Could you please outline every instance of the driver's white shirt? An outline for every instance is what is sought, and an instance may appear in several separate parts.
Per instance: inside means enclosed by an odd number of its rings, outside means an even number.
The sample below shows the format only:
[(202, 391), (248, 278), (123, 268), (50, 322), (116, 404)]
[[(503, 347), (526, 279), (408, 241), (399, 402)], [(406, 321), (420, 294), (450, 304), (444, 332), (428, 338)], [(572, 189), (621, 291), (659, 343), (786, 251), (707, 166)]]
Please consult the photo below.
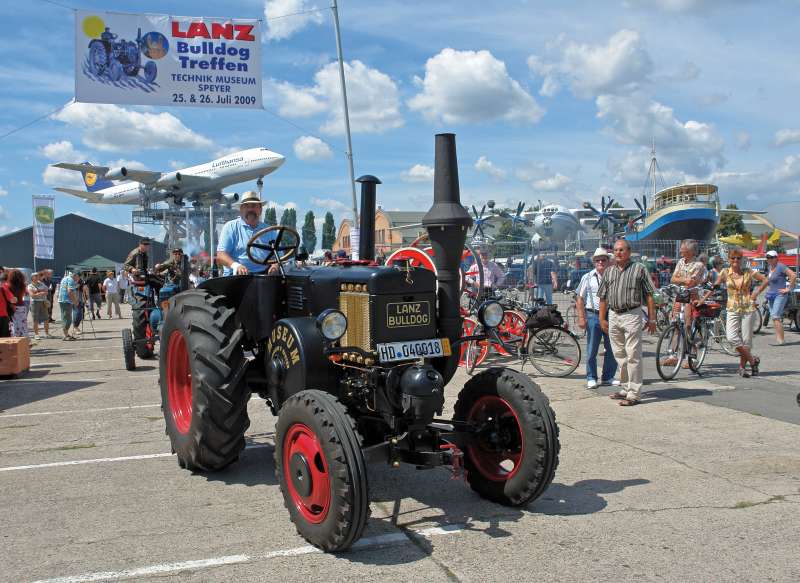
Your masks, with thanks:
[[(254, 227), (249, 226), (241, 216), (226, 223), (221, 232), (218, 245), (218, 250), (224, 251), (235, 261), (245, 266), (250, 273), (259, 273), (265, 271), (268, 267), (252, 262), (247, 255), (247, 244), (250, 239), (257, 231), (267, 228), (267, 224), (260, 222)], [(277, 231), (272, 231), (259, 239), (259, 243), (264, 244), (276, 238)], [(267, 252), (253, 249), (252, 253), (256, 257), (265, 257)], [(226, 266), (223, 271), (224, 276), (232, 275), (232, 269)]]

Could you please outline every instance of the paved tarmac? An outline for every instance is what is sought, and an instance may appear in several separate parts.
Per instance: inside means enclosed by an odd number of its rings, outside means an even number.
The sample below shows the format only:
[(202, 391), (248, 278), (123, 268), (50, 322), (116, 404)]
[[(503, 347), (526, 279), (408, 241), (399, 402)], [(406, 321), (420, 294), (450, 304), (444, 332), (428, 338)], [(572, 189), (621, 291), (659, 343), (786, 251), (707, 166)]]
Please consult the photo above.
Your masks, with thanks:
[[(800, 409), (794, 399), (800, 387), (797, 356), (800, 334), (788, 333), (786, 347), (767, 346), (772, 338), (763, 334), (755, 340), (764, 373), (757, 379), (740, 379), (733, 359), (720, 352), (711, 353), (702, 379), (684, 370), (673, 383), (656, 382), (652, 355), (647, 357), (647, 383), (643, 405), (623, 409), (605, 396), (609, 391), (588, 391), (579, 375), (569, 379), (536, 379), (552, 401), (561, 429), (561, 462), (550, 490), (526, 508), (512, 509), (484, 501), (443, 469), (424, 471), (370, 467), (372, 515), (363, 539), (352, 551), (336, 556), (319, 553), (298, 536), (288, 518), (273, 472), (273, 418), (260, 399), (251, 400), (248, 446), (238, 463), (218, 474), (192, 474), (179, 468), (164, 432), (157, 381), (157, 361), (139, 361), (136, 372), (124, 370), (119, 332), (130, 320), (94, 321), (95, 336), (87, 322), (81, 341), (43, 340), (33, 351), (33, 370), (16, 380), (0, 380), (0, 499), (1, 505), (0, 581), (305, 581), (792, 581), (800, 581)], [(467, 376), (460, 372), (446, 390), (450, 408)]]

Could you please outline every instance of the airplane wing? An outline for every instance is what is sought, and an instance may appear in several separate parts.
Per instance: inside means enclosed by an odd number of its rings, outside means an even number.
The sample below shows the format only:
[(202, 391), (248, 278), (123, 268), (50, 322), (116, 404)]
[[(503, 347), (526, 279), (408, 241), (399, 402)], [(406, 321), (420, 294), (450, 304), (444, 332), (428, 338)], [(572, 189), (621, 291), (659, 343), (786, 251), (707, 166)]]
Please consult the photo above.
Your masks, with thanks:
[(96, 203), (100, 201), (102, 197), (100, 194), (91, 192), (68, 188), (61, 187), (57, 187), (53, 189), (58, 191), (78, 197), (83, 199), (91, 203)]
[(727, 214), (750, 215), (763, 215), (768, 213), (765, 211), (761, 211), (741, 209), (730, 209), (724, 208), (720, 210), (721, 214)]
[(109, 169), (109, 167), (101, 166), (97, 166), (86, 163), (79, 164), (73, 163), (60, 162), (51, 165), (51, 166), (64, 169), (82, 172), (90, 172), (103, 177)]
[(124, 179), (141, 183), (147, 185), (153, 184), (162, 176), (162, 172), (125, 168), (126, 173)]

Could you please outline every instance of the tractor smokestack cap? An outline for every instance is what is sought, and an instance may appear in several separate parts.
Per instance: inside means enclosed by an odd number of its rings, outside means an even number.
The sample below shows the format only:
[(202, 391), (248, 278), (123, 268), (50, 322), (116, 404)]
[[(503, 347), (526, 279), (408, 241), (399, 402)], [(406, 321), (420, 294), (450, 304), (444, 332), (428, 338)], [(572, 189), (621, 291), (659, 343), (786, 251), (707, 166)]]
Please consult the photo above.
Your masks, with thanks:
[(455, 133), (436, 134), (435, 141), (434, 200), (434, 204), (423, 219), (422, 224), (427, 228), (451, 226), (461, 227), (465, 230), (472, 225), (472, 220), (466, 210), (461, 204), (456, 151)]

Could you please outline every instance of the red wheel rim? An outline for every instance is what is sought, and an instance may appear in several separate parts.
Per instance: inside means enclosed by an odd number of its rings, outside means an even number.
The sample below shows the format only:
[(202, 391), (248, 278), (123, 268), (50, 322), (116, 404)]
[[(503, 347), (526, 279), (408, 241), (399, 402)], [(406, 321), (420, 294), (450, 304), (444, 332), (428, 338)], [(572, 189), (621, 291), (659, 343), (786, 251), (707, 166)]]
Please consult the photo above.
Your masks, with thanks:
[(183, 335), (176, 330), (170, 336), (167, 349), (167, 378), (169, 406), (176, 429), (182, 434), (188, 433), (192, 419), (192, 379), (187, 346)]
[(283, 443), (283, 469), (288, 491), (295, 507), (307, 522), (318, 524), (325, 520), (329, 511), (331, 498), (331, 484), (326, 460), (320, 443), (315, 434), (304, 424), (296, 423), (289, 428)]
[(524, 454), (524, 443), (519, 419), (510, 404), (499, 396), (487, 395), (478, 399), (470, 410), (467, 421), (475, 425), (478, 430), (474, 443), (467, 448), (472, 463), (479, 473), (489, 480), (501, 482), (511, 479), (517, 472)]
[[(498, 327), (498, 332), (501, 339), (507, 343), (521, 340), (524, 336), (525, 330), (525, 316), (514, 310), (505, 310), (503, 319)], [(499, 355), (509, 356), (508, 351), (500, 345), (495, 342), (494, 346)]]
[[(472, 335), (477, 327), (477, 322), (469, 318), (463, 319), (462, 330), (462, 337)], [(480, 365), (485, 359), (488, 353), (489, 346), (487, 340), (477, 342), (480, 348), (480, 351), (476, 359), (475, 366)], [(466, 352), (469, 342), (463, 342), (460, 346), (459, 366), (466, 366)]]
[[(387, 259), (385, 263), (389, 267), (396, 261), (408, 261), (412, 267), (423, 267), (428, 270), (437, 273), (436, 269), (430, 254), (422, 250), (410, 246), (405, 248), (401, 248), (392, 253)], [(432, 249), (430, 253), (432, 254)]]

